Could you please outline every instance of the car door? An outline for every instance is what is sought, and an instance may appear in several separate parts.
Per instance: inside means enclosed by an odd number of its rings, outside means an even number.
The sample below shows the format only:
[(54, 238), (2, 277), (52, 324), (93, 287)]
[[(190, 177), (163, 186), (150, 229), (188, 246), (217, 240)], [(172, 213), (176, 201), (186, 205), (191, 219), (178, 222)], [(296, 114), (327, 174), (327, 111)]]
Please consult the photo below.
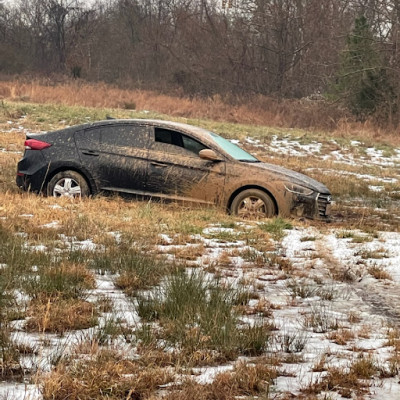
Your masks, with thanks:
[(122, 125), (107, 125), (89, 128), (81, 132), (75, 133), (75, 139), (83, 165), (90, 171), (102, 190), (123, 191), (130, 193), (135, 193), (145, 191), (148, 162), (147, 159), (149, 135), (149, 127), (132, 124), (124, 124)]
[(188, 135), (175, 130), (153, 127), (150, 132), (150, 141), (148, 157), (149, 163), (147, 181), (147, 191), (157, 196), (161, 197), (207, 203), (216, 203), (223, 193), (225, 178), (226, 161), (211, 161), (200, 158), (199, 151), (207, 147), (199, 141)]

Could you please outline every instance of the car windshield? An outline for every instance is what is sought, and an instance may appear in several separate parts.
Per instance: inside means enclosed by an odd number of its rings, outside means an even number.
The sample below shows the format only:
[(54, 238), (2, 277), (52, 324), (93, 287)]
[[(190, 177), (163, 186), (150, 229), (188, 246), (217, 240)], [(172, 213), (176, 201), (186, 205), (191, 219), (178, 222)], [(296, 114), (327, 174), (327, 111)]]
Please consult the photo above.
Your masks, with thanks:
[(236, 160), (246, 162), (259, 162), (259, 160), (250, 154), (245, 151), (235, 144), (224, 138), (212, 132), (209, 132), (213, 140), (227, 153)]

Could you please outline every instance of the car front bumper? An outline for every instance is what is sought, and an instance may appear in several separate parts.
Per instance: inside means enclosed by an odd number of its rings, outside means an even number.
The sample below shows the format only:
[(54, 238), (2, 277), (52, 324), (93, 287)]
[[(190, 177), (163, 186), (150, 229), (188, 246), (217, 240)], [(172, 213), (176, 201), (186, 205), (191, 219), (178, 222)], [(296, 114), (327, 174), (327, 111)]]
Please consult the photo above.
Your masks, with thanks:
[(332, 201), (330, 193), (313, 193), (312, 195), (308, 196), (300, 194), (294, 194), (292, 201), (291, 214), (296, 217), (301, 217), (320, 220), (329, 220), (331, 213), (331, 203)]

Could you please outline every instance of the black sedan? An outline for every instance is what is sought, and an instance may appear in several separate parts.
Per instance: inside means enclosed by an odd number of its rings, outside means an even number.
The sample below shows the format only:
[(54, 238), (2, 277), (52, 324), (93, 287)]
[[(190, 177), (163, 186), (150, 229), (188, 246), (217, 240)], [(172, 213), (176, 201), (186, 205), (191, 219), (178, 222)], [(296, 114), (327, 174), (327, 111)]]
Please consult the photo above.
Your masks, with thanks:
[(100, 192), (118, 192), (154, 198), (176, 200), (194, 203), (215, 204), (246, 218), (270, 217), (276, 215), (328, 219), (330, 212), (331, 194), (324, 185), (304, 175), (276, 165), (264, 163), (231, 142), (210, 131), (181, 123), (153, 120), (107, 120), (40, 134), (28, 135), (25, 142), (25, 152), (17, 167), (17, 184), (20, 188), (56, 197), (63, 196), (73, 197), (94, 195)]

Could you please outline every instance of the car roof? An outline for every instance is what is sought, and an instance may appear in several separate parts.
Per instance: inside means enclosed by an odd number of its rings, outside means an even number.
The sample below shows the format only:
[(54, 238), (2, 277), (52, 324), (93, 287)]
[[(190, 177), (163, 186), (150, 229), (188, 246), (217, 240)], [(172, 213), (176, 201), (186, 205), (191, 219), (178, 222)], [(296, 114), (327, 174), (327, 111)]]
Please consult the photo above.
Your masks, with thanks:
[(72, 135), (78, 132), (95, 127), (123, 125), (130, 124), (140, 126), (151, 126), (168, 129), (176, 130), (182, 133), (185, 133), (190, 135), (210, 148), (216, 150), (224, 155), (228, 160), (234, 161), (234, 158), (221, 147), (213, 138), (214, 133), (202, 128), (188, 124), (164, 120), (148, 119), (110, 119), (106, 120), (102, 120), (79, 125), (76, 125), (65, 128), (59, 130), (33, 134), (29, 134), (29, 137), (45, 138), (48, 135)]
[(210, 132), (208, 130), (195, 126), (183, 123), (171, 121), (151, 119), (110, 119), (108, 120), (103, 120), (67, 128), (67, 130), (72, 130), (76, 131), (82, 129), (88, 129), (92, 127), (105, 126), (111, 126), (129, 124), (136, 125), (153, 126), (168, 129), (176, 130), (181, 132), (190, 134), (191, 136), (211, 145), (215, 145), (215, 143), (211, 136)]

